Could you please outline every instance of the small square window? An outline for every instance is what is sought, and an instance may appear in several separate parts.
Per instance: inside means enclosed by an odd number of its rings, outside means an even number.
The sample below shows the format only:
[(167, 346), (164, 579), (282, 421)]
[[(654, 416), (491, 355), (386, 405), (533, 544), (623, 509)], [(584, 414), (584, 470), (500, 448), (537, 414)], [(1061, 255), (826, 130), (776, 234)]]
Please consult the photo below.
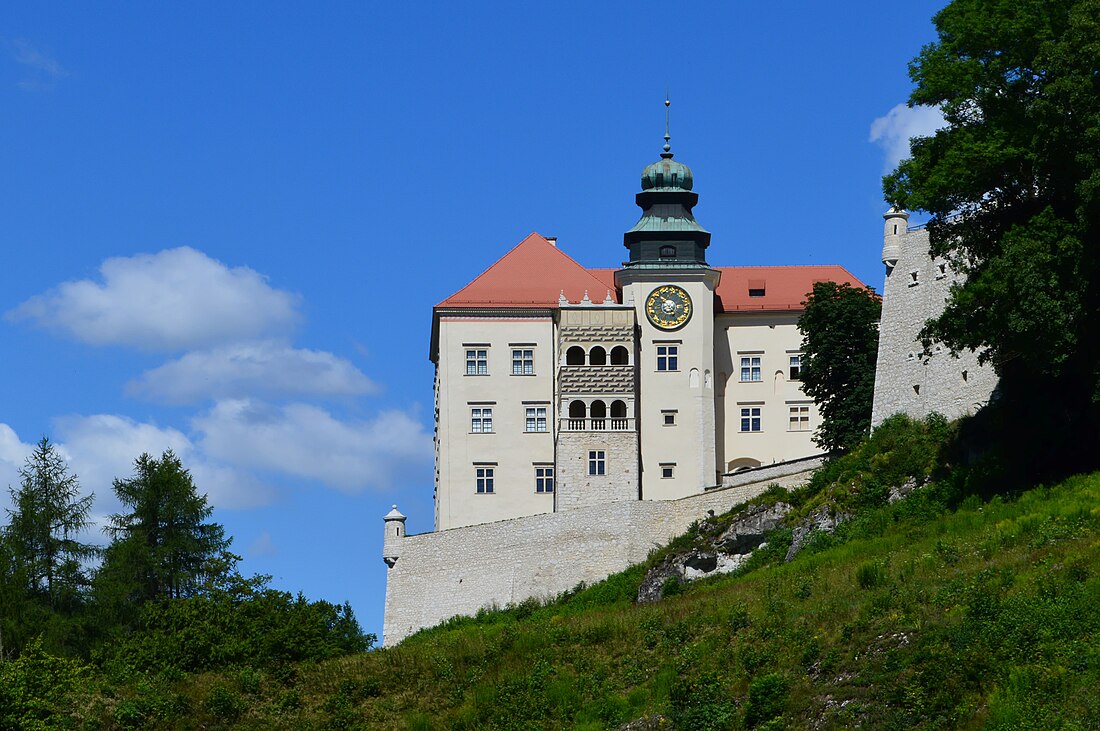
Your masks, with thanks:
[(765, 297), (765, 289), (761, 288), (749, 288), (748, 293), (749, 297)]
[(761, 361), (761, 356), (744, 356), (740, 358), (740, 378), (741, 382), (758, 382), (762, 381)]
[(604, 450), (590, 450), (588, 461), (588, 474), (591, 476), (601, 476), (606, 474), (606, 459)]
[(547, 465), (535, 465), (535, 481), (536, 493), (552, 493), (554, 490), (554, 467)]
[(789, 355), (789, 380), (793, 381), (797, 381), (801, 380), (802, 354)]
[(678, 371), (678, 345), (656, 345), (657, 357), (657, 371)]
[(663, 425), (668, 426), (674, 426), (676, 423), (676, 411), (662, 411)]
[(488, 407), (476, 407), (471, 409), (471, 433), (489, 433), (493, 432), (493, 427), (492, 408)]
[(533, 375), (534, 371), (533, 366), (533, 349), (512, 349), (512, 375)]
[(662, 479), (671, 479), (674, 477), (675, 463), (664, 463), (660, 465)]
[(525, 410), (525, 431), (531, 433), (542, 433), (547, 432), (547, 407), (527, 407)]
[(487, 366), (487, 349), (466, 349), (466, 375), (487, 375), (488, 371)]
[(494, 472), (495, 468), (491, 467), (475, 467), (476, 481), (476, 494), (490, 494), (494, 492)]
[(789, 407), (789, 431), (810, 431), (809, 420), (809, 405), (797, 405)]
[(740, 409), (740, 432), (761, 432), (761, 407), (744, 407)]

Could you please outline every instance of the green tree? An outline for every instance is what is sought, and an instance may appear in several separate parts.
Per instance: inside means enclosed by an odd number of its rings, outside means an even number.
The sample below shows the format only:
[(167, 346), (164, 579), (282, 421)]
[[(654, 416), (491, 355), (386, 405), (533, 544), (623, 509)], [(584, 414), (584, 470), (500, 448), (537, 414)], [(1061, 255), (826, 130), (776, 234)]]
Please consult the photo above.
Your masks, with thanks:
[(930, 213), (929, 232), (933, 255), (947, 258), (966, 280), (953, 288), (943, 314), (928, 322), (922, 333), (926, 347), (939, 340), (956, 352), (971, 348), (1000, 375), (1000, 397), (988, 426), (1001, 429), (1002, 455), (1020, 455), (1021, 475), (1056, 464), (1066, 471), (1095, 466), (1100, 459), (1096, 446), (1100, 432), (1100, 228), (1100, 0), (955, 0), (933, 17), (939, 40), (925, 47), (909, 68), (915, 87), (909, 102), (941, 108), (948, 125), (932, 136), (914, 139), (911, 157), (883, 180), (886, 199), (900, 206)]
[(814, 434), (815, 444), (830, 452), (847, 451), (863, 440), (869, 432), (872, 406), (878, 342), (878, 323), (881, 312), (881, 300), (872, 289), (826, 281), (816, 283), (804, 303), (805, 308), (797, 324), (803, 336), (803, 354), (800, 375), (805, 393), (815, 400), (823, 421)]
[(220, 524), (207, 521), (213, 512), (204, 495), (198, 495), (190, 474), (170, 449), (158, 460), (145, 453), (135, 460), (135, 475), (130, 479), (115, 479), (113, 486), (116, 496), (129, 513), (112, 515), (107, 531), (112, 538), (99, 579), (100, 596), (104, 599), (131, 603), (191, 596), (200, 591), (210, 572), (223, 569), (227, 564), (223, 559), (230, 542)]
[(66, 462), (47, 438), (43, 436), (19, 472), (22, 479), (19, 489), (9, 488), (15, 509), (8, 511), (10, 522), (5, 530), (4, 543), (10, 557), (14, 580), (22, 585), (28, 594), (45, 598), (53, 609), (73, 608), (88, 583), (84, 563), (96, 554), (95, 547), (77, 540), (78, 534), (89, 525), (88, 515), (94, 495), (79, 497), (80, 487), (76, 476), (69, 474)]

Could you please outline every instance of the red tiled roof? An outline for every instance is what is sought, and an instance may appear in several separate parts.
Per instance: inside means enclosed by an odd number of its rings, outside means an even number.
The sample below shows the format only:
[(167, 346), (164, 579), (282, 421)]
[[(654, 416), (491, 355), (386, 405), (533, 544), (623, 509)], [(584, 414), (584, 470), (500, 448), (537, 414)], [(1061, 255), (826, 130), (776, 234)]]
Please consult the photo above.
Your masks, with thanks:
[[(438, 304), (442, 308), (557, 308), (562, 291), (570, 302), (580, 302), (586, 291), (593, 302), (603, 302), (608, 291), (616, 302), (621, 301), (614, 282), (615, 269), (602, 268), (586, 269), (537, 233), (532, 233), (465, 287)], [(834, 281), (859, 287), (864, 285), (843, 267), (836, 265), (794, 266), (716, 267), (722, 274), (715, 295), (715, 313), (799, 310), (816, 281)], [(758, 296), (750, 296), (749, 289), (764, 293)]]
[(558, 307), (561, 292), (572, 302), (580, 302), (586, 291), (592, 301), (603, 302), (609, 288), (614, 296), (613, 276), (608, 284), (602, 279), (595, 276), (539, 234), (533, 232), (465, 287), (439, 303), (437, 307), (501, 308), (516, 307)]
[[(717, 267), (721, 272), (721, 278), (715, 294), (715, 313), (793, 310), (803, 310), (802, 303), (817, 281), (831, 281), (850, 284), (856, 287), (865, 286), (842, 266), (834, 265)], [(750, 296), (749, 290), (763, 290), (763, 296)]]

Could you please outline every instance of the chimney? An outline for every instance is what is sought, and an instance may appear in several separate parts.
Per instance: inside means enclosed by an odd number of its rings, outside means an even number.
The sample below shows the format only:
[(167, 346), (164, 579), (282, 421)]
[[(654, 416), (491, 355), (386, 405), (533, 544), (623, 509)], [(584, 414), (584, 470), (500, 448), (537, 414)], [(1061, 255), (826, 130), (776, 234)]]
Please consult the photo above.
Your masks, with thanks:
[(545, 237), (544, 237), (550, 244), (556, 247), (557, 247), (557, 237), (555, 236), (547, 236)]

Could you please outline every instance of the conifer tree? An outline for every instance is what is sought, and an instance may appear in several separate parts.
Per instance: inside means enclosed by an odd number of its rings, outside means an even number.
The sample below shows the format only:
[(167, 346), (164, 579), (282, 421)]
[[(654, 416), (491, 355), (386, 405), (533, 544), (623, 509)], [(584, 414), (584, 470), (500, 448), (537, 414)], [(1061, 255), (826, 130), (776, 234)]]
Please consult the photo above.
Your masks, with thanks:
[(121, 601), (137, 602), (186, 597), (200, 592), (209, 571), (225, 563), (218, 561), (230, 544), (221, 525), (207, 521), (213, 512), (206, 497), (197, 493), (192, 477), (172, 451), (168, 449), (159, 460), (145, 453), (135, 460), (135, 475), (130, 479), (115, 479), (113, 486), (116, 496), (130, 512), (111, 516), (107, 530), (113, 540), (106, 551), (100, 586)]
[(10, 559), (13, 580), (32, 596), (45, 597), (54, 609), (68, 608), (76, 603), (87, 582), (84, 564), (97, 553), (95, 547), (79, 541), (77, 537), (89, 524), (88, 516), (94, 495), (81, 496), (77, 477), (69, 473), (65, 460), (47, 438), (43, 436), (20, 471), (21, 484), (18, 489), (10, 488), (14, 509), (8, 511), (10, 522), (5, 530), (4, 543)]

